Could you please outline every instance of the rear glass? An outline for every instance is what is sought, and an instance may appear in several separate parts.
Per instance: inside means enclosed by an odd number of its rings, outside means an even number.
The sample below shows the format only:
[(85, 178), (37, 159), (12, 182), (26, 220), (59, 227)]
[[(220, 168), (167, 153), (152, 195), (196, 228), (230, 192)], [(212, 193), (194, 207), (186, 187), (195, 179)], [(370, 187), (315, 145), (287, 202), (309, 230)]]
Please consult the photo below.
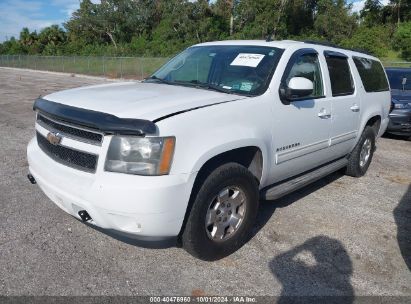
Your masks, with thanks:
[(407, 70), (387, 70), (387, 74), (390, 82), (391, 89), (404, 90), (411, 90), (411, 69)]
[(389, 89), (388, 83), (382, 66), (378, 61), (372, 60), (367, 58), (357, 57), (354, 56), (353, 59), (358, 71), (360, 76), (366, 92), (373, 92), (388, 91)]
[(348, 63), (347, 58), (338, 56), (326, 56), (326, 60), (329, 72), (332, 90), (332, 95), (337, 96), (350, 95), (354, 93), (354, 87), (351, 75), (350, 68)]

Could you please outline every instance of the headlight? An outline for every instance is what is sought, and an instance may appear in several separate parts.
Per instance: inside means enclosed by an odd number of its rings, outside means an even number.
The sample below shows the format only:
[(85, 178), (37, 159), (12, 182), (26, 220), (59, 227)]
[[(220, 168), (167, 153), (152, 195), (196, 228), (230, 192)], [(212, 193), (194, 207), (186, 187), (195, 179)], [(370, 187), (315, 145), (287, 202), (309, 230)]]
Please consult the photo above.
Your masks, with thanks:
[(175, 137), (143, 137), (121, 136), (114, 136), (110, 143), (106, 159), (105, 166), (105, 171), (117, 172), (140, 175), (164, 175), (169, 173), (174, 152), (175, 141)]
[(407, 103), (399, 102), (398, 100), (394, 99), (392, 99), (392, 103), (393, 103), (395, 109), (406, 109), (411, 108), (411, 103)]

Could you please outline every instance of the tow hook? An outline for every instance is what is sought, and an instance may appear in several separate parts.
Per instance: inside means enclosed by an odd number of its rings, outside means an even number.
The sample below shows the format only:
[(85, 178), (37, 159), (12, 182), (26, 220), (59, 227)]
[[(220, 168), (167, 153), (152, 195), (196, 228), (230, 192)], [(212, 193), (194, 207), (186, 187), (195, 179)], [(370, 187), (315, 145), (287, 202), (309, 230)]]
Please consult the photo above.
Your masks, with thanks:
[(87, 211), (83, 210), (82, 210), (78, 212), (78, 214), (83, 222), (86, 222), (92, 219), (90, 215), (89, 215)]
[(28, 174), (27, 177), (31, 184), (36, 184), (36, 181), (34, 177), (30, 174)]

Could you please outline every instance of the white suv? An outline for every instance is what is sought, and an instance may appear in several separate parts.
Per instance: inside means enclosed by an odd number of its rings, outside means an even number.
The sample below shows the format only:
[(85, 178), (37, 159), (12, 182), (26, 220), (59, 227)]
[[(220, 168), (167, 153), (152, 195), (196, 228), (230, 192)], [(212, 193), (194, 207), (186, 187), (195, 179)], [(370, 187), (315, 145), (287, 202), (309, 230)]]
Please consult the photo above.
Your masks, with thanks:
[(214, 260), (230, 254), (247, 241), (257, 213), (259, 201), (276, 199), (343, 167), (347, 174), (356, 177), (364, 175), (372, 159), (376, 140), (386, 129), (390, 107), (390, 90), (385, 73), (378, 59), (363, 53), (318, 44), (290, 41), (223, 41), (195, 45), (183, 51), (144, 81), (117, 83), (78, 88), (51, 94), (35, 101), (33, 109), (37, 111), (36, 135), (28, 145), (29, 177), (32, 183), (37, 182), (46, 195), (64, 211), (100, 230), (134, 238), (144, 245), (160, 245), (171, 241), (181, 245), (192, 255), (205, 260)]

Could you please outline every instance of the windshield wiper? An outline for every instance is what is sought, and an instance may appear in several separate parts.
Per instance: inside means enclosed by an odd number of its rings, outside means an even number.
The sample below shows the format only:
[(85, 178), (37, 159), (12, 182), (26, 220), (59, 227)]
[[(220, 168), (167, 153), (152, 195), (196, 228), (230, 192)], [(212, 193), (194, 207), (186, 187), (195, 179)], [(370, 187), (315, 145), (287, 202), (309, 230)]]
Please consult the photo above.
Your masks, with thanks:
[(154, 75), (153, 75), (149, 77), (144, 79), (144, 81), (151, 80), (155, 80), (161, 83), (168, 84), (173, 84), (173, 83), (162, 78), (160, 78)]
[(229, 90), (230, 89), (225, 89), (217, 85), (215, 85), (198, 81), (199, 80), (193, 80), (189, 81), (179, 82), (180, 83), (195, 87), (204, 89), (208, 90), (212, 90), (224, 93), (231, 94), (235, 94), (234, 92)]
[(201, 82), (197, 80), (185, 81), (169, 81), (165, 80), (154, 75), (152, 76), (144, 79), (144, 81), (151, 80), (155, 80), (161, 83), (167, 84), (170, 85), (177, 85), (193, 87), (198, 88), (220, 92), (228, 94), (236, 94), (236, 92), (229, 89), (226, 89), (220, 86), (207, 83)]

